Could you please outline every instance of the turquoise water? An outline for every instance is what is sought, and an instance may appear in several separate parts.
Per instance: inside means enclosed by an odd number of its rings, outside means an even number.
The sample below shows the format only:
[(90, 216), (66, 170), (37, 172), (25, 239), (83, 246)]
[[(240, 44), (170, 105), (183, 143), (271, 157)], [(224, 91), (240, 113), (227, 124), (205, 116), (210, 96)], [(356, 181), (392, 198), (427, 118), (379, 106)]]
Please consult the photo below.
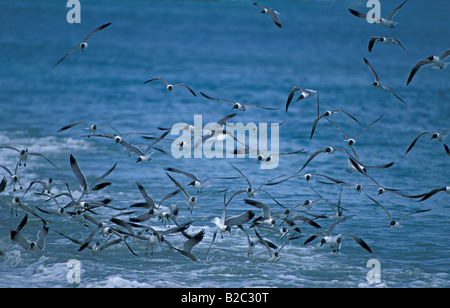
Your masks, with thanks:
[[(448, 1), (408, 1), (395, 17), (399, 24), (393, 29), (370, 24), (349, 14), (348, 7), (364, 12), (366, 1), (264, 1), (279, 12), (283, 27), (279, 28), (250, 1), (83, 1), (80, 24), (67, 24), (65, 1), (17, 1), (0, 3), (0, 145), (24, 148), (43, 154), (59, 168), (34, 155), (17, 171), (24, 189), (14, 192), (9, 177), (7, 187), (0, 195), (0, 287), (416, 287), (449, 287), (449, 195), (442, 191), (422, 203), (390, 192), (377, 196), (376, 187), (366, 186), (359, 195), (352, 187), (343, 186), (341, 202), (345, 216), (353, 216), (336, 227), (333, 234), (357, 234), (371, 247), (371, 254), (347, 238), (338, 254), (316, 240), (304, 246), (304, 241), (319, 230), (308, 225), (300, 226), (303, 237), (289, 241), (272, 231), (259, 229), (261, 235), (283, 248), (276, 263), (267, 262), (269, 255), (265, 247), (257, 245), (252, 259), (247, 256), (247, 241), (243, 232), (233, 226), (232, 232), (217, 236), (207, 259), (206, 254), (216, 228), (211, 219), (222, 214), (223, 193), (202, 198), (191, 214), (181, 193), (168, 201), (179, 205), (179, 222), (194, 221), (187, 231), (191, 235), (205, 228), (205, 238), (192, 250), (200, 261), (194, 262), (164, 245), (155, 245), (153, 256), (145, 255), (145, 242), (135, 239), (126, 240), (138, 256), (133, 256), (123, 243), (110, 247), (94, 257), (88, 250), (78, 251), (78, 246), (55, 231), (83, 241), (92, 231), (70, 217), (61, 217), (40, 213), (47, 221), (49, 231), (44, 252), (26, 252), (10, 240), (10, 230), (17, 227), (25, 213), (11, 214), (10, 200), (16, 196), (32, 208), (56, 209), (55, 203), (35, 194), (41, 186), (35, 185), (23, 196), (30, 182), (51, 178), (67, 182), (76, 197), (82, 192), (68, 160), (73, 154), (90, 183), (117, 163), (116, 169), (105, 179), (112, 185), (88, 195), (88, 201), (112, 198), (111, 206), (124, 209), (96, 208), (94, 216), (99, 222), (134, 209), (137, 213), (118, 216), (125, 221), (146, 210), (127, 207), (144, 200), (135, 182), (140, 182), (155, 201), (177, 189), (166, 175), (164, 168), (171, 167), (191, 172), (200, 178), (240, 176), (228, 163), (237, 166), (256, 187), (268, 179), (296, 174), (312, 153), (328, 146), (348, 149), (341, 133), (324, 119), (319, 122), (313, 139), (308, 138), (317, 112), (314, 98), (292, 102), (286, 115), (284, 106), (293, 85), (318, 90), (321, 111), (342, 109), (359, 119), (359, 124), (340, 113), (329, 118), (351, 135), (382, 115), (382, 119), (362, 133), (354, 147), (362, 161), (372, 166), (395, 162), (389, 169), (369, 169), (369, 174), (381, 185), (409, 195), (421, 194), (449, 184), (450, 161), (442, 144), (424, 135), (406, 156), (404, 151), (421, 131), (442, 131), (449, 128), (450, 70), (421, 69), (407, 87), (406, 79), (417, 60), (448, 50), (449, 36)], [(155, 151), (151, 161), (136, 164), (136, 156), (110, 140), (97, 137), (86, 138), (87, 130), (82, 125), (58, 133), (65, 124), (80, 122), (112, 126), (121, 132), (163, 133), (157, 127), (169, 127), (178, 122), (193, 124), (195, 114), (203, 116), (203, 124), (216, 121), (232, 113), (231, 105), (206, 99), (199, 92), (225, 100), (278, 108), (275, 112), (256, 108), (243, 112), (237, 111), (230, 123), (280, 123), (279, 147), (281, 152), (292, 152), (304, 148), (308, 153), (280, 157), (277, 168), (263, 170), (254, 158), (174, 158), (171, 154), (171, 140), (157, 143), (168, 155)], [(278, 185), (264, 187), (277, 201), (287, 207), (317, 197), (312, 188), (332, 202), (337, 202), (341, 187), (297, 178)], [(324, 174), (348, 183), (372, 185), (373, 181), (360, 174), (347, 172), (347, 155), (340, 150), (332, 155), (322, 154), (313, 159), (302, 172)], [(247, 187), (245, 179), (215, 180), (202, 193), (226, 189), (228, 198), (236, 191)], [(89, 48), (83, 53), (77, 50), (56, 67), (51, 67), (93, 29), (108, 22), (113, 24), (89, 39)], [(397, 219), (409, 212), (428, 208), (432, 211), (406, 217), (401, 229), (388, 228), (389, 220), (383, 210), (368, 199), (365, 194), (374, 198)], [(363, 60), (365, 56), (375, 68), (382, 82), (394, 90), (407, 104), (403, 104), (388, 92), (371, 86), (373, 77)], [(226, 208), (229, 217), (252, 209), (258, 217), (262, 211), (246, 204), (244, 195), (238, 195)], [(399, 38), (408, 52), (395, 45), (376, 43), (371, 53), (366, 49), (371, 35)], [(168, 93), (162, 83), (143, 83), (153, 77), (162, 77), (172, 83), (185, 83), (195, 91), (197, 98), (180, 86)], [(70, 284), (67, 279), (69, 259), (81, 261), (81, 283)], [(0, 164), (13, 170), (18, 159), (16, 151), (0, 148)], [(31, 215), (22, 232), (33, 241), (43, 223)], [(372, 259), (379, 261), (381, 281), (369, 284), (367, 262)], [(323, 200), (306, 211), (311, 214), (334, 215)], [(266, 203), (276, 212), (285, 211), (261, 191), (254, 200)], [(184, 239), (180, 234), (166, 236), (175, 247), (182, 247)], [(136, 145), (152, 142), (131, 134), (126, 140)], [(163, 222), (153, 219), (142, 224), (164, 230)], [(382, 5), (382, 15), (387, 15), (398, 3)], [(316, 220), (325, 229), (334, 221), (330, 218)], [(56, 185), (51, 194), (65, 193), (65, 186)], [(172, 174), (180, 183), (187, 184), (189, 179), (177, 174)], [(111, 134), (109, 127), (100, 127), (98, 133)], [(61, 204), (68, 204), (68, 197), (58, 198)], [(189, 186), (188, 192), (197, 196), (197, 190)], [(250, 236), (256, 240), (254, 231), (249, 229)], [(99, 234), (94, 240), (105, 241)], [(0, 177), (8, 175), (1, 168)]]

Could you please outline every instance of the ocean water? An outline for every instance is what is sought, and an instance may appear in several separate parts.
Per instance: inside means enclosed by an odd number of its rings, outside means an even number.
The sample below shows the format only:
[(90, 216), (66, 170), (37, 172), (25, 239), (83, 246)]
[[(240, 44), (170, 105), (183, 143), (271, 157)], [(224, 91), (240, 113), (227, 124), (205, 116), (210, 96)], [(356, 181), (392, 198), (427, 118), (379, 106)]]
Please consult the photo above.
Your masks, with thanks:
[[(203, 194), (228, 188), (227, 199), (236, 191), (247, 187), (247, 183), (228, 163), (233, 164), (244, 173), (255, 188), (271, 178), (295, 175), (312, 153), (328, 146), (350, 150), (339, 130), (324, 119), (319, 122), (313, 139), (308, 138), (317, 113), (315, 98), (297, 101), (297, 93), (286, 114), (284, 105), (293, 86), (318, 90), (321, 111), (342, 109), (358, 119), (359, 124), (339, 112), (329, 118), (351, 136), (383, 114), (382, 119), (362, 133), (354, 147), (361, 161), (370, 166), (396, 162), (387, 169), (369, 169), (368, 174), (384, 187), (394, 188), (407, 195), (421, 194), (449, 184), (450, 159), (441, 143), (424, 135), (406, 156), (404, 152), (420, 132), (449, 130), (450, 71), (422, 68), (407, 87), (406, 80), (415, 62), (431, 55), (439, 55), (449, 48), (450, 27), (447, 15), (450, 5), (446, 0), (408, 1), (394, 18), (399, 23), (394, 29), (371, 24), (350, 14), (348, 8), (366, 11), (366, 1), (355, 0), (329, 1), (260, 1), (279, 12), (283, 27), (279, 28), (250, 1), (81, 1), (81, 24), (67, 23), (65, 1), (21, 1), (0, 1), (0, 144), (43, 154), (56, 165), (57, 169), (41, 157), (30, 156), (26, 165), (17, 168), (23, 188), (14, 192), (8, 173), (0, 168), (0, 177), (7, 176), (8, 186), (0, 195), (0, 287), (235, 287), (239, 288), (278, 287), (282, 288), (315, 287), (450, 287), (450, 263), (448, 242), (450, 231), (449, 195), (442, 191), (422, 202), (387, 191), (378, 197), (373, 181), (361, 174), (347, 171), (347, 155), (343, 151), (316, 156), (301, 173), (323, 174), (350, 183), (367, 185), (360, 194), (350, 186), (342, 186), (341, 206), (347, 219), (333, 230), (333, 235), (355, 233), (371, 247), (371, 254), (350, 238), (344, 241), (340, 251), (335, 253), (318, 239), (306, 245), (304, 240), (333, 224), (333, 218), (316, 219), (323, 229), (301, 225), (302, 237), (288, 241), (272, 230), (258, 228), (261, 235), (282, 248), (277, 263), (268, 262), (269, 253), (263, 245), (257, 245), (252, 258), (247, 256), (247, 239), (243, 232), (233, 226), (231, 233), (218, 234), (207, 259), (206, 254), (216, 229), (211, 219), (222, 215), (223, 193), (203, 197), (191, 214), (182, 193), (165, 202), (179, 205), (179, 223), (194, 221), (186, 232), (193, 234), (204, 229), (206, 237), (191, 251), (200, 261), (194, 262), (163, 244), (156, 244), (153, 255), (147, 254), (144, 241), (128, 237), (127, 242), (137, 255), (133, 255), (123, 243), (112, 246), (95, 256), (62, 236), (58, 232), (82, 241), (96, 228), (92, 224), (87, 228), (70, 216), (60, 217), (39, 212), (36, 207), (54, 211), (57, 203), (38, 194), (42, 188), (37, 183), (24, 195), (31, 181), (53, 179), (67, 182), (76, 198), (82, 191), (70, 165), (69, 156), (74, 155), (89, 184), (117, 163), (113, 172), (104, 179), (112, 184), (102, 190), (89, 192), (87, 202), (111, 198), (110, 205), (123, 210), (102, 207), (89, 214), (99, 221), (107, 221), (114, 216), (126, 220), (147, 211), (130, 205), (144, 200), (136, 184), (141, 183), (156, 202), (176, 189), (163, 168), (172, 167), (191, 172), (200, 178), (238, 176), (233, 180), (213, 180)], [(164, 140), (156, 144), (168, 154), (155, 151), (151, 161), (136, 163), (137, 155), (106, 138), (88, 137), (84, 124), (58, 133), (60, 127), (77, 122), (111, 126), (123, 133), (140, 132), (161, 135), (160, 127), (169, 127), (180, 122), (192, 124), (196, 115), (202, 115), (203, 124), (215, 121), (236, 112), (230, 123), (283, 123), (279, 128), (279, 152), (292, 152), (303, 148), (308, 153), (281, 156), (277, 168), (263, 169), (255, 158), (174, 158), (171, 152), (172, 141)], [(10, 201), (17, 196), (47, 221), (49, 231), (44, 251), (26, 251), (10, 240), (10, 230), (15, 230), (26, 213), (20, 210), (11, 214)], [(332, 202), (337, 203), (341, 186), (323, 184), (314, 179), (308, 182), (299, 177), (278, 185), (262, 187), (287, 209), (307, 199), (318, 199), (312, 188)], [(76, 50), (56, 67), (51, 67), (92, 30), (108, 21), (113, 24), (90, 38), (87, 51)], [(244, 195), (238, 195), (227, 206), (227, 217), (253, 210), (257, 218), (261, 210), (246, 204)], [(232, 105), (206, 99), (200, 92), (219, 99), (278, 108), (274, 111), (255, 108), (243, 112), (231, 110)], [(426, 209), (431, 211), (408, 216), (400, 229), (389, 228), (389, 217), (365, 195), (378, 200), (396, 220), (409, 212)], [(375, 67), (381, 81), (407, 102), (402, 103), (387, 91), (372, 87), (373, 76), (363, 61), (364, 56)], [(371, 35), (399, 38), (408, 52), (396, 45), (376, 44), (370, 54), (367, 47)], [(12, 149), (0, 149), (0, 164), (14, 171), (19, 156)], [(195, 91), (197, 98), (180, 86), (169, 93), (161, 82), (143, 83), (153, 77), (161, 77), (174, 84), (185, 83)], [(22, 232), (33, 241), (43, 224), (31, 214)], [(327, 203), (319, 201), (303, 215), (334, 215)], [(79, 283), (70, 282), (68, 260), (80, 261)], [(285, 210), (261, 191), (254, 200), (268, 204), (274, 213)], [(379, 263), (380, 280), (375, 282), (367, 279), (371, 260)], [(382, 1), (381, 15), (387, 16), (401, 1)], [(182, 247), (185, 238), (178, 233), (165, 236), (175, 247)], [(163, 231), (167, 226), (155, 218), (141, 223)], [(132, 144), (152, 143), (136, 134), (124, 137)], [(51, 193), (56, 195), (68, 191), (64, 185), (56, 185)], [(185, 186), (190, 179), (172, 172), (173, 177)], [(110, 127), (100, 126), (97, 134), (112, 134)], [(246, 223), (249, 235), (256, 240), (251, 223)], [(67, 205), (69, 198), (58, 197), (59, 206)], [(99, 233), (92, 242), (107, 240)], [(196, 189), (187, 187), (189, 194), (198, 195)]]

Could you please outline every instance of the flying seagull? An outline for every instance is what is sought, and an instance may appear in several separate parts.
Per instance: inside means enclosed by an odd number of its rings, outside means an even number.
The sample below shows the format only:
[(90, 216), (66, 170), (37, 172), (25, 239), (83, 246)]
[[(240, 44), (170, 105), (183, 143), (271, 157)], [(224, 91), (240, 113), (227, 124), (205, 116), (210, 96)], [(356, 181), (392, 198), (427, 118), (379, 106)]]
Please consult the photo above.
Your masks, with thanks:
[(380, 37), (374, 36), (370, 39), (368, 47), (370, 53), (371, 52), (376, 41), (382, 42), (384, 44), (396, 44), (406, 51), (407, 51), (406, 49), (398, 39), (392, 38)]
[(22, 161), (24, 166), (26, 167), (27, 160), (29, 155), (34, 156), (38, 156), (43, 158), (49, 162), (51, 164), (57, 169), (58, 169), (57, 166), (46, 157), (43, 154), (35, 152), (30, 152), (29, 153), (28, 148), (24, 149), (18, 149), (14, 147), (10, 146), (0, 146), (0, 149), (10, 149), (15, 151), (19, 153), (19, 157), (18, 166), (22, 166)]
[(197, 96), (193, 90), (188, 86), (184, 83), (180, 83), (172, 85), (167, 82), (162, 78), (158, 77), (145, 81), (144, 84), (146, 84), (153, 81), (159, 81), (163, 82), (166, 86), (166, 89), (170, 92), (176, 87), (180, 86), (184, 87), (190, 91), (195, 97)]
[(317, 96), (316, 97), (317, 105), (317, 114), (319, 117), (319, 96), (317, 91), (315, 90), (310, 89), (306, 89), (296, 86), (294, 86), (291, 91), (288, 97), (288, 99), (286, 103), (286, 114), (293, 97), (297, 91), (301, 91), (301, 95), (298, 97), (297, 101), (302, 100), (300, 99), (305, 99), (313, 95)]
[[(392, 11), (390, 15), (386, 18), (381, 18), (381, 17), (373, 19), (375, 23), (390, 27), (390, 28), (394, 28), (398, 23), (393, 21), (393, 19), (396, 14), (400, 8), (409, 0), (405, 0), (402, 4)], [(357, 17), (363, 18), (366, 19), (368, 18), (367, 14), (362, 13), (352, 9), (349, 9), (350, 13)]]
[(372, 84), (373, 86), (378, 88), (382, 88), (389, 91), (390, 92), (398, 99), (403, 103), (405, 104), (407, 103), (403, 100), (389, 88), (382, 84), (379, 79), (378, 75), (370, 63), (365, 57), (364, 60), (364, 61), (369, 68), (373, 74), (375, 79), (374, 83)]
[(88, 46), (88, 44), (87, 42), (90, 37), (97, 32), (111, 25), (111, 22), (108, 23), (103, 25), (97, 28), (86, 36), (81, 43), (73, 48), (62, 58), (51, 68), (53, 68), (55, 67), (60, 63), (70, 54), (74, 51), (80, 48), (83, 53)]
[(263, 9), (261, 12), (261, 13), (270, 15), (270, 16), (275, 24), (279, 27), (281, 28), (282, 26), (281, 22), (278, 16), (279, 14), (278, 12), (271, 8), (254, 2), (253, 5), (262, 7)]
[(202, 190), (202, 189), (207, 187), (205, 183), (211, 180), (220, 179), (224, 180), (225, 179), (236, 179), (240, 177), (211, 177), (201, 180), (193, 174), (188, 172), (184, 171), (174, 168), (165, 168), (166, 171), (174, 172), (182, 174), (186, 176), (192, 180), (188, 185), (188, 186), (192, 186), (198, 190)]
[(401, 228), (404, 226), (399, 223), (408, 216), (414, 214), (430, 211), (432, 209), (428, 209), (415, 211), (408, 213), (399, 219), (398, 221), (393, 219), (387, 209), (374, 199), (366, 194), (367, 197), (370, 198), (373, 202), (379, 206), (385, 211), (389, 218), (390, 222), (389, 227), (397, 228)]
[[(434, 133), (426, 131), (419, 134), (413, 141), (410, 145), (405, 153), (405, 155), (412, 149), (420, 137), (421, 137), (428, 134), (432, 134), (431, 140), (435, 140), (434, 139), (440, 142), (442, 142), (446, 137), (446, 135), (443, 135), (447, 132), (450, 131), (450, 129), (447, 129), (440, 132), (436, 132)], [(447, 147), (445, 147), (446, 151), (447, 153)]]
[(232, 110), (236, 109), (237, 110), (241, 111), (245, 111), (249, 108), (255, 107), (258, 108), (268, 110), (277, 110), (280, 108), (273, 108), (260, 106), (256, 105), (248, 104), (244, 104), (237, 102), (233, 102), (225, 100), (214, 98), (211, 97), (207, 95), (202, 92), (200, 92), (202, 96), (203, 96), (208, 99), (217, 101), (222, 102), (228, 103), (233, 105)]
[(413, 68), (408, 78), (407, 85), (409, 84), (414, 76), (421, 67), (427, 65), (434, 65), (433, 68), (437, 68), (442, 69), (444, 68), (449, 64), (443, 61), (446, 59), (449, 55), (450, 57), (450, 49), (447, 49), (442, 55), (438, 56), (431, 56), (425, 59), (419, 60)]
[(310, 141), (312, 138), (318, 123), (321, 119), (330, 117), (336, 113), (342, 112), (355, 121), (359, 123), (359, 122), (356, 118), (345, 111), (340, 109), (336, 109), (338, 110), (329, 110), (322, 114), (317, 117), (316, 118), (313, 124), (312, 131), (311, 130)]

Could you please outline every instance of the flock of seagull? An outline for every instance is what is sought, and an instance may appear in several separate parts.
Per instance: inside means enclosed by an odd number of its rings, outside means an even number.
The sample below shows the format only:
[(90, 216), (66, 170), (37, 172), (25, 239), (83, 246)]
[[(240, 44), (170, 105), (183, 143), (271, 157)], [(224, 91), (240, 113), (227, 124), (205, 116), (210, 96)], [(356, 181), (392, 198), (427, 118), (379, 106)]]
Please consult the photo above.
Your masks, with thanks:
[[(51, 223), (55, 217), (79, 224), (86, 232), (84, 239), (76, 238), (60, 230), (54, 232), (76, 245), (78, 252), (88, 248), (95, 255), (114, 245), (123, 244), (133, 255), (139, 256), (135, 249), (139, 246), (145, 248), (145, 256), (154, 254), (154, 248), (166, 245), (170, 251), (175, 251), (194, 261), (202, 259), (192, 249), (206, 237), (206, 230), (189, 232), (195, 220), (190, 218), (200, 200), (215, 195), (223, 195), (222, 216), (212, 218), (211, 223), (215, 228), (205, 256), (206, 260), (218, 235), (222, 237), (232, 234), (232, 229), (239, 229), (238, 236), (245, 236), (248, 245), (246, 252), (248, 258), (252, 256), (257, 245), (263, 246), (268, 252), (268, 261), (274, 262), (278, 260), (283, 247), (294, 240), (304, 238), (304, 246), (318, 238), (321, 245), (329, 246), (333, 252), (339, 252), (345, 239), (352, 239), (367, 252), (373, 252), (368, 243), (356, 234), (336, 234), (335, 227), (353, 217), (344, 215), (345, 208), (341, 206), (342, 187), (353, 187), (358, 194), (366, 187), (374, 187), (379, 195), (388, 192), (410, 199), (426, 200), (440, 192), (450, 193), (450, 187), (446, 186), (436, 188), (418, 195), (407, 195), (396, 189), (384, 187), (370, 175), (369, 169), (385, 169), (393, 166), (393, 162), (375, 166), (363, 163), (354, 147), (358, 137), (367, 129), (382, 119), (383, 115), (364, 127), (354, 135), (350, 135), (330, 119), (333, 114), (340, 113), (359, 125), (357, 118), (341, 109), (331, 110), (321, 113), (319, 107), (319, 93), (315, 90), (294, 86), (288, 96), (285, 108), (286, 114), (297, 92), (301, 93), (296, 100), (316, 98), (317, 116), (314, 120), (310, 136), (311, 140), (320, 121), (326, 120), (342, 134), (348, 148), (327, 147), (311, 153), (296, 174), (268, 179), (257, 185), (233, 164), (229, 162), (230, 171), (228, 176), (200, 178), (190, 171), (169, 167), (164, 169), (172, 189), (158, 202), (154, 201), (142, 184), (136, 181), (137, 189), (142, 197), (141, 201), (122, 208), (113, 205), (110, 198), (91, 199), (95, 194), (112, 184), (105, 179), (116, 170), (117, 162), (89, 184), (74, 154), (69, 156), (70, 165), (78, 185), (74, 191), (70, 184), (74, 179), (32, 180), (26, 188), (20, 182), (20, 173), (24, 173), (30, 156), (43, 159), (53, 167), (58, 167), (42, 154), (6, 145), (0, 146), (0, 152), (13, 151), (18, 153), (17, 162), (12, 166), (0, 165), (1, 169), (8, 174), (0, 181), (0, 193), (6, 194), (10, 183), (13, 197), (10, 202), (11, 215), (24, 214), (18, 226), (9, 232), (11, 240), (27, 251), (44, 251), (46, 236), (52, 231)], [(156, 137), (151, 133), (131, 133), (123, 134), (110, 125), (99, 125), (90, 123), (78, 122), (66, 125), (56, 132), (61, 133), (80, 126), (85, 127), (88, 132), (84, 137), (105, 138), (123, 146), (130, 156), (137, 155), (136, 163), (151, 161), (154, 150), (167, 154), (159, 145), (168, 139), (169, 129), (159, 128), (163, 133)], [(296, 179), (303, 178), (306, 182), (315, 181), (323, 185), (340, 185), (340, 194), (337, 202), (330, 201), (311, 188), (316, 198), (288, 206), (271, 194), (269, 188)], [(350, 183), (323, 174), (301, 173), (319, 155), (334, 154), (337, 150), (348, 158), (348, 170), (367, 178), (372, 184)], [(408, 85), (420, 68), (426, 65), (433, 65), (442, 70), (447, 65), (444, 61), (450, 54), (448, 50), (439, 56), (432, 56), (418, 61), (412, 70), (407, 81)], [(430, 211), (425, 209), (410, 212), (395, 220), (385, 205), (366, 194), (369, 203), (379, 207), (388, 215), (389, 227), (399, 228), (406, 217)], [(205, 99), (232, 104), (232, 110), (244, 112), (253, 107), (269, 110), (279, 109), (214, 98), (200, 91)], [(71, 54), (79, 48), (84, 53), (88, 46), (87, 41), (96, 33), (109, 27), (112, 23), (106, 23), (88, 34), (81, 43), (73, 48), (52, 67), (59, 65)], [(251, 207), (230, 218), (227, 214), (228, 204), (244, 195), (243, 203)], [(422, 132), (415, 138), (407, 149), (405, 155), (414, 147), (421, 137), (431, 134), (431, 139), (443, 142), (449, 129), (438, 132)], [(171, 84), (159, 77), (148, 79), (145, 83), (162, 82), (170, 92), (177, 87), (184, 87), (196, 98), (196, 93), (185, 83)], [(203, 193), (211, 182), (230, 183), (242, 185), (240, 189), (232, 191), (228, 188)], [(387, 90), (403, 103), (407, 103), (389, 88), (381, 83), (378, 75), (368, 60), (364, 58), (365, 63), (373, 74), (375, 79), (373, 86)], [(372, 37), (369, 42), (369, 53), (376, 43), (397, 44), (406, 51), (400, 40), (394, 38)], [(30, 239), (27, 223), (31, 217), (43, 223), (35, 239)], [(394, 17), (407, 0), (385, 18), (380, 18), (376, 23), (390, 27), (395, 27)], [(252, 3), (263, 8), (262, 13), (269, 15), (277, 27), (282, 28), (278, 12), (269, 7)], [(324, 203), (333, 214), (314, 214), (310, 209), (318, 203)], [(54, 204), (54, 206), (28, 206), (27, 196), (32, 192), (41, 199), (35, 203)], [(178, 195), (187, 205), (189, 214), (180, 217), (181, 207), (171, 202)], [(151, 144), (133, 144), (127, 140), (131, 134), (136, 134), (147, 140), (152, 140)], [(258, 153), (258, 161), (269, 163), (272, 157), (257, 149), (251, 149), (247, 147), (245, 151)], [(275, 235), (284, 242), (281, 246), (262, 236), (265, 232)], [(220, 132), (211, 131), (207, 136), (198, 136), (201, 143)], [(272, 205), (256, 200), (260, 194), (267, 196)], [(366, 14), (350, 9), (350, 14), (366, 19)], [(234, 114), (223, 118), (219, 122), (225, 130), (227, 122)], [(302, 150), (277, 155), (299, 155), (308, 153)], [(313, 230), (307, 233), (300, 231), (304, 226)], [(445, 153), (450, 156), (449, 147), (444, 143)], [(55, 184), (61, 186), (57, 193), (53, 192)], [(184, 128), (194, 134), (192, 125)], [(16, 195), (18, 191), (25, 191), (21, 196)], [(183, 186), (183, 180), (189, 180), (187, 184)], [(331, 225), (322, 226), (331, 220)], [(178, 144), (182, 147), (190, 144)]]

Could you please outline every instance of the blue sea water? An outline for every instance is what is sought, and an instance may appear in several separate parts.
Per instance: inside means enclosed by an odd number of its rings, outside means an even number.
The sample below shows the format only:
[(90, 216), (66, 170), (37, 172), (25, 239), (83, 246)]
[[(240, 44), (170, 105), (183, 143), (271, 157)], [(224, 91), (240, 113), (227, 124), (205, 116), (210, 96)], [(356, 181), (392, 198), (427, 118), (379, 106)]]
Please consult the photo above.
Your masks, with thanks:
[[(44, 252), (26, 251), (10, 240), (10, 231), (18, 226), (25, 213), (11, 214), (10, 201), (15, 196), (32, 208), (56, 209), (55, 203), (38, 194), (41, 186), (35, 185), (24, 196), (24, 191), (32, 181), (51, 178), (67, 182), (75, 196), (82, 192), (68, 160), (72, 153), (90, 183), (117, 163), (116, 169), (105, 179), (112, 185), (88, 195), (88, 201), (112, 198), (111, 206), (127, 210), (95, 209), (95, 218), (102, 222), (131, 209), (138, 212), (118, 217), (125, 220), (146, 210), (127, 207), (143, 199), (135, 182), (140, 182), (155, 201), (176, 189), (163, 168), (172, 167), (191, 172), (201, 178), (239, 175), (228, 163), (240, 168), (256, 188), (270, 178), (295, 175), (312, 153), (328, 146), (348, 149), (341, 132), (325, 120), (320, 121), (313, 138), (308, 138), (317, 113), (315, 98), (292, 102), (286, 115), (284, 105), (293, 86), (315, 89), (319, 94), (321, 111), (342, 109), (359, 119), (359, 124), (339, 112), (330, 118), (351, 136), (383, 114), (382, 119), (362, 133), (354, 147), (362, 161), (371, 166), (396, 162), (388, 169), (370, 169), (368, 173), (384, 187), (397, 189), (404, 194), (417, 195), (449, 184), (450, 159), (441, 143), (423, 136), (406, 156), (404, 152), (420, 132), (449, 130), (450, 70), (421, 69), (407, 87), (406, 79), (418, 59), (440, 54), (449, 48), (450, 26), (447, 16), (450, 6), (447, 0), (431, 1), (409, 0), (395, 16), (398, 25), (393, 29), (371, 24), (350, 14), (348, 8), (366, 11), (366, 1), (356, 0), (328, 1), (260, 1), (279, 12), (283, 27), (279, 28), (250, 1), (81, 1), (81, 24), (68, 24), (66, 1), (0, 1), (0, 145), (24, 148), (43, 154), (56, 165), (58, 170), (40, 157), (30, 156), (26, 167), (20, 166), (17, 171), (24, 189), (14, 192), (7, 172), (0, 169), (0, 177), (7, 176), (9, 185), (0, 195), (0, 286), (5, 287), (313, 287), (450, 287), (450, 263), (448, 242), (450, 210), (448, 193), (440, 192), (422, 203), (390, 192), (377, 196), (376, 187), (366, 186), (359, 195), (351, 186), (343, 186), (341, 204), (348, 219), (337, 226), (332, 234), (357, 234), (371, 247), (371, 254), (347, 238), (338, 254), (316, 240), (304, 246), (304, 241), (319, 230), (308, 225), (300, 226), (303, 237), (289, 241), (270, 230), (260, 229), (262, 236), (282, 247), (277, 263), (267, 263), (269, 255), (265, 247), (257, 245), (252, 259), (247, 256), (247, 240), (243, 232), (233, 226), (231, 234), (218, 235), (206, 260), (206, 254), (216, 228), (211, 219), (222, 215), (223, 193), (200, 199), (197, 207), (190, 214), (183, 195), (179, 194), (168, 201), (179, 205), (179, 222), (194, 221), (188, 230), (191, 235), (205, 228), (205, 238), (192, 250), (200, 261), (194, 262), (164, 244), (155, 246), (153, 256), (145, 255), (145, 242), (135, 239), (126, 240), (138, 256), (133, 256), (124, 244), (114, 245), (95, 256), (57, 233), (57, 231), (83, 241), (95, 227), (87, 228), (71, 217), (61, 217), (38, 213), (47, 220), (49, 231)], [(110, 140), (85, 136), (88, 132), (83, 125), (58, 133), (65, 124), (80, 122), (112, 126), (121, 132), (163, 133), (157, 127), (169, 127), (178, 122), (193, 124), (194, 115), (202, 115), (204, 124), (233, 113), (229, 104), (206, 99), (199, 92), (224, 100), (281, 108), (275, 112), (254, 108), (237, 114), (230, 123), (280, 123), (280, 152), (291, 152), (304, 148), (308, 153), (280, 157), (278, 168), (264, 170), (253, 158), (174, 158), (171, 154), (172, 141), (162, 141), (157, 144), (169, 154), (154, 152), (151, 161), (136, 163), (137, 156)], [(307, 183), (302, 177), (264, 188), (286, 208), (317, 197), (312, 188), (332, 202), (337, 202), (341, 186), (321, 184), (314, 179)], [(372, 181), (361, 174), (347, 172), (347, 155), (340, 150), (333, 155), (323, 154), (313, 159), (302, 172), (322, 174), (353, 184), (374, 185)], [(226, 189), (228, 198), (236, 191), (247, 187), (245, 179), (215, 180), (202, 193)], [(108, 21), (113, 24), (89, 39), (89, 47), (84, 53), (77, 49), (53, 69), (54, 64), (92, 30)], [(408, 216), (400, 229), (388, 228), (389, 220), (385, 212), (370, 201), (366, 194), (376, 199), (397, 219), (409, 212), (426, 209), (431, 211)], [(403, 104), (387, 91), (372, 87), (373, 76), (363, 61), (364, 56), (376, 68), (382, 82), (394, 90), (407, 104)], [(244, 203), (244, 195), (238, 195), (227, 207), (228, 217), (252, 209), (258, 217), (262, 211)], [(376, 43), (370, 54), (367, 47), (371, 35), (399, 38), (408, 52), (395, 45)], [(196, 92), (197, 98), (180, 86), (169, 93), (162, 83), (143, 83), (153, 77), (161, 77), (172, 83), (186, 83)], [(14, 170), (19, 155), (11, 149), (0, 149), (0, 164)], [(81, 262), (81, 283), (70, 284), (67, 279), (71, 258)], [(31, 215), (22, 232), (33, 241), (43, 223)], [(367, 279), (371, 258), (380, 263), (380, 281), (372, 284)], [(311, 214), (334, 214), (323, 200), (306, 211)], [(267, 203), (275, 213), (285, 210), (260, 191), (255, 200)], [(389, 14), (401, 1), (382, 1), (382, 16)], [(185, 238), (176, 233), (166, 237), (175, 247), (182, 247)], [(134, 144), (151, 144), (139, 135), (129, 135), (126, 140)], [(158, 229), (166, 228), (156, 218), (142, 223)], [(334, 222), (331, 218), (316, 220), (325, 229)], [(56, 185), (51, 194), (66, 193), (66, 186)], [(186, 185), (189, 179), (178, 174), (171, 174)], [(100, 127), (98, 133), (111, 134), (109, 127)], [(196, 190), (189, 186), (188, 192), (196, 196)], [(68, 199), (62, 196), (58, 202), (66, 204)], [(249, 235), (256, 240), (254, 231), (250, 228)], [(99, 234), (94, 240), (105, 241)]]

